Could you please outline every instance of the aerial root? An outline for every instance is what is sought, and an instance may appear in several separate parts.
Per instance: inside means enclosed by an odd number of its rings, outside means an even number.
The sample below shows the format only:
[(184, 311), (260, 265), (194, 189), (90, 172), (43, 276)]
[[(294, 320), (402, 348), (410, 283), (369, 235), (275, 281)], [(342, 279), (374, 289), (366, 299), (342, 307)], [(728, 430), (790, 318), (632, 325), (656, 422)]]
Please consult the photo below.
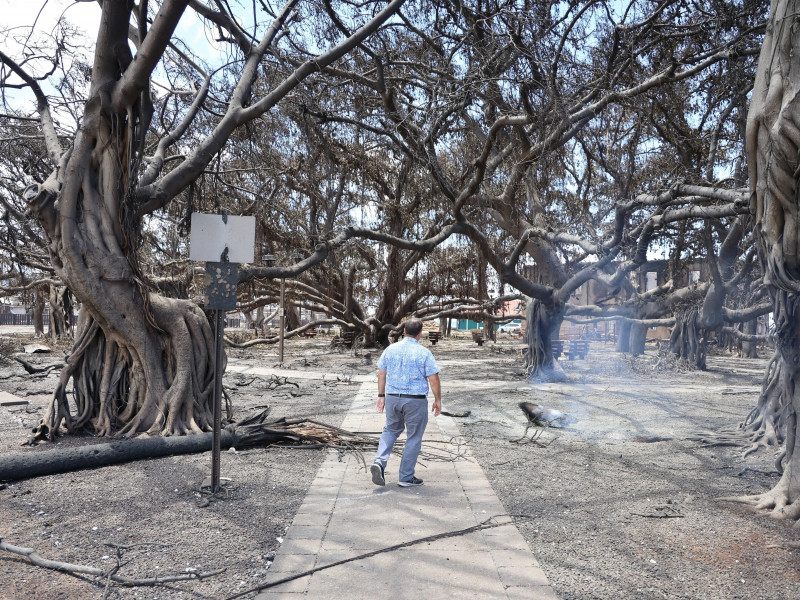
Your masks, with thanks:
[(746, 426), (735, 429), (722, 429), (718, 431), (699, 431), (685, 439), (699, 442), (704, 448), (725, 446), (740, 447), (747, 447), (743, 452), (743, 458), (762, 450), (767, 450), (781, 445), (772, 428), (761, 428), (757, 430), (752, 430)]
[(751, 506), (757, 511), (770, 511), (769, 516), (775, 519), (794, 521), (794, 528), (800, 528), (800, 499), (790, 503), (787, 495), (780, 485), (765, 493), (743, 496), (724, 497), (718, 498), (719, 501), (739, 503)]

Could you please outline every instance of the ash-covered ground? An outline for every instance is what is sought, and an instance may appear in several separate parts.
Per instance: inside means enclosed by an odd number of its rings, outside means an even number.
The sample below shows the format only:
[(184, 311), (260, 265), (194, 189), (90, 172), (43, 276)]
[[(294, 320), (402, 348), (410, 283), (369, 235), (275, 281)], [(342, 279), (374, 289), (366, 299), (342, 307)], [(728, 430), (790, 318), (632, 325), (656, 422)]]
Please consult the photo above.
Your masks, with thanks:
[[(777, 482), (773, 450), (743, 459), (741, 448), (695, 442), (697, 432), (736, 427), (756, 402), (766, 361), (710, 356), (708, 372), (664, 370), (653, 349), (635, 360), (594, 341), (587, 360), (564, 361), (565, 383), (531, 384), (523, 377), (519, 338), (507, 337), (479, 348), (470, 340), (444, 340), (432, 348), (441, 367), (445, 410), (472, 412), (458, 425), (509, 513), (519, 515), (518, 526), (562, 599), (795, 599), (800, 597), (800, 550), (790, 547), (800, 539), (798, 529), (717, 498), (766, 491)], [(222, 475), (233, 480), (229, 497), (209, 504), (198, 488), (210, 471), (209, 455), (177, 456), (9, 483), (0, 490), (0, 538), (7, 543), (34, 548), (45, 558), (110, 569), (122, 554), (121, 575), (141, 577), (225, 568), (209, 579), (147, 588), (127, 588), (30, 566), (20, 557), (0, 551), (0, 598), (223, 598), (260, 582), (318, 467), (324, 451), (287, 448), (261, 448), (222, 453)], [(322, 337), (287, 343), (285, 366), (290, 385), (275, 386), (267, 379), (228, 374), (223, 381), (234, 402), (234, 419), (241, 419), (270, 405), (273, 417), (309, 417), (339, 426), (358, 386), (347, 384), (353, 375), (374, 373), (377, 351), (335, 352)], [(17, 363), (0, 365), (0, 389), (30, 401), (28, 406), (0, 407), (0, 453), (20, 453), (104, 442), (87, 436), (67, 436), (33, 449), (20, 446), (43, 412), (59, 373), (31, 377)], [(544, 404), (570, 415), (562, 427), (545, 430), (535, 443), (515, 443), (527, 422), (517, 404), (523, 401)], [(278, 362), (275, 347), (229, 350), (230, 362), (273, 366)], [(50, 353), (25, 357), (41, 365), (62, 360), (64, 347)], [(3, 330), (0, 335), (21, 346), (26, 337)]]

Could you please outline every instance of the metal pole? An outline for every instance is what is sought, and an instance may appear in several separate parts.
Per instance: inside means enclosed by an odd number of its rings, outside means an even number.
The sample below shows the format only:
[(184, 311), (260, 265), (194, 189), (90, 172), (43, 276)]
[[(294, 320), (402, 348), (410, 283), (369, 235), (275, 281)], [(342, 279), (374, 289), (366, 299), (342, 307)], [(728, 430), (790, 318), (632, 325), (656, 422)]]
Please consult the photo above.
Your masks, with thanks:
[(279, 322), (280, 326), (279, 335), (279, 362), (283, 363), (284, 357), (284, 342), (285, 320), (285, 279), (281, 278), (280, 299), (280, 311)]
[(213, 418), (212, 457), (212, 470), (211, 487), (212, 493), (218, 492), (220, 488), (220, 459), (221, 451), (220, 447), (221, 431), (221, 412), (222, 378), (221, 368), (223, 351), (223, 319), (224, 311), (220, 310), (215, 310), (215, 354), (214, 377)]

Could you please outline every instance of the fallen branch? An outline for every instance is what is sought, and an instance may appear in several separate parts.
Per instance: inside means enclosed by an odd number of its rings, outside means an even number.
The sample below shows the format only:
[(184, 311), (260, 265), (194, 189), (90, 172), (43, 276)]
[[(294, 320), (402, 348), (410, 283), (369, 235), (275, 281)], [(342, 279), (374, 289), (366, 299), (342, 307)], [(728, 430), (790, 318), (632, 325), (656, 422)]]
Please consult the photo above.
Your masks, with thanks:
[(163, 576), (141, 579), (126, 577), (107, 570), (88, 566), (49, 560), (42, 557), (33, 549), (13, 545), (0, 541), (0, 549), (23, 557), (36, 566), (68, 573), (90, 575), (100, 577), (107, 577), (114, 582), (129, 586), (151, 586), (173, 582), (191, 580), (201, 580), (225, 572), (225, 568), (203, 573), (191, 573)]
[(281, 386), (286, 385), (292, 385), (299, 389), (299, 384), (293, 381), (289, 381), (287, 376), (280, 376), (273, 374), (267, 382), (266, 385), (266, 389), (273, 390)]
[[(139, 460), (210, 451), (212, 446), (212, 432), (181, 436), (141, 438), (71, 448), (28, 452), (21, 454), (0, 456), (0, 481), (10, 481), (100, 467)], [(266, 417), (269, 411), (265, 411), (226, 428), (220, 434), (221, 449), (251, 447), (255, 446), (321, 444), (342, 451), (353, 451), (377, 448), (377, 438), (360, 435), (308, 419), (288, 420), (284, 418), (266, 423)]]
[(12, 358), (23, 366), (27, 373), (32, 375), (41, 373), (48, 374), (55, 369), (59, 369), (65, 366), (65, 363), (58, 363), (44, 367), (38, 367), (18, 357), (14, 356)]
[(229, 336), (224, 336), (224, 341), (227, 346), (240, 349), (249, 348), (256, 345), (265, 344), (276, 344), (279, 340), (279, 336), (273, 336), (266, 338), (256, 338), (243, 343), (236, 343)]
[(508, 523), (491, 522), (503, 515), (496, 515), (476, 525), (455, 531), (447, 532), (412, 540), (366, 553), (353, 557), (341, 560), (286, 577), (276, 581), (259, 585), (224, 599), (227, 600), (234, 600), (243, 596), (311, 575), (317, 572), (352, 562), (369, 558), (381, 554), (412, 546), (437, 540), (465, 535), (477, 531), (507, 525)]

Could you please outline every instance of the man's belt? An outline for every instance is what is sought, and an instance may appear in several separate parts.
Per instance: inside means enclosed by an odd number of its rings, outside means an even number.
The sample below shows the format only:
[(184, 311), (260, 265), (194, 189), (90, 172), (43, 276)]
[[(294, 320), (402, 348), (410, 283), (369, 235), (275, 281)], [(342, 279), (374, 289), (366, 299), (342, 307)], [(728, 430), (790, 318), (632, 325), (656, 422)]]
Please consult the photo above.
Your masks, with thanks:
[(415, 394), (405, 394), (399, 393), (387, 392), (387, 395), (389, 395), (400, 398), (421, 399), (426, 399), (428, 395), (421, 394), (423, 395)]

